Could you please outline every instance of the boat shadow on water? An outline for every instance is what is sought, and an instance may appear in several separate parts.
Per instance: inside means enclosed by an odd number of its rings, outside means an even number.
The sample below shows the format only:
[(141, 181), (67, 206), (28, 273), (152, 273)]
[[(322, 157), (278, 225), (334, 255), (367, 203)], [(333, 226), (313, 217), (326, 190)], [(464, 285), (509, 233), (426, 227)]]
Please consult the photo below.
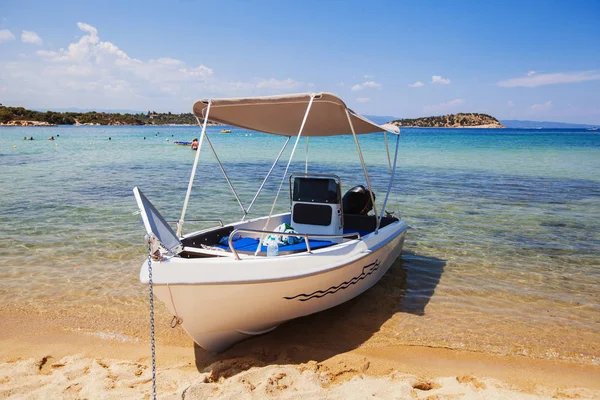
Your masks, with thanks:
[(250, 368), (276, 364), (301, 364), (312, 360), (319, 362), (352, 350), (360, 346), (376, 334), (386, 322), (398, 313), (407, 313), (424, 316), (426, 307), (434, 293), (444, 271), (446, 261), (438, 258), (421, 256), (409, 251), (403, 251), (402, 255), (392, 265), (389, 270), (377, 284), (356, 298), (333, 308), (311, 315), (286, 322), (270, 333), (246, 340), (219, 354), (211, 353), (194, 344), (196, 367), (200, 373), (211, 372), (210, 380), (230, 377)]

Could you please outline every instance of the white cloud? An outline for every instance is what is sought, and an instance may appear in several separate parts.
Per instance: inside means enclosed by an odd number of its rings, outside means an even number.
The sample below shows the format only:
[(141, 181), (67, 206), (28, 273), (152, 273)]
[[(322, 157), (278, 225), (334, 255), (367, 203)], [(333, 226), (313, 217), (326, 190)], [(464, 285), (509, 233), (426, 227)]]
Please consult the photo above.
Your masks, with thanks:
[(536, 74), (536, 71), (530, 70), (527, 74), (527, 76), (531, 77), (532, 76)]
[(427, 105), (423, 108), (425, 112), (432, 112), (439, 113), (448, 112), (453, 110), (464, 103), (463, 99), (458, 98), (453, 100), (435, 105)]
[(23, 30), (21, 36), (21, 40), (26, 43), (29, 43), (38, 45), (42, 45), (43, 41), (42, 40), (36, 32), (32, 31)]
[(574, 83), (593, 80), (600, 80), (600, 71), (582, 71), (580, 72), (557, 73), (547, 74), (528, 74), (524, 77), (510, 79), (498, 82), (496, 85), (502, 87), (534, 87), (557, 84), (570, 83)]
[(191, 100), (203, 96), (227, 97), (266, 94), (308, 87), (308, 84), (290, 78), (281, 80), (268, 77), (258, 77), (248, 81), (230, 81), (218, 79), (213, 69), (205, 65), (188, 65), (185, 61), (169, 57), (158, 57), (147, 60), (133, 58), (115, 44), (101, 39), (96, 28), (81, 22), (76, 25), (84, 34), (63, 48), (55, 50), (37, 50), (34, 56), (26, 59), (0, 60), (0, 87), (3, 91), (3, 101), (31, 107), (68, 107), (75, 106), (89, 108), (101, 107), (118, 108), (160, 109), (176, 111), (189, 110)]
[(383, 86), (382, 85), (374, 81), (366, 81), (365, 83), (359, 84), (354, 85), (351, 89), (353, 91), (357, 91), (362, 90), (366, 88), (380, 88)]
[(376, 76), (372, 75), (366, 75), (368, 74), (364, 75), (364, 79), (372, 79)]
[(6, 29), (2, 29), (1, 31), (0, 29), (0, 43), (5, 42), (12, 40), (16, 39), (15, 38), (14, 34), (12, 34), (12, 32)]
[(279, 80), (272, 78), (271, 79), (265, 80), (266, 79), (261, 80), (256, 84), (256, 88), (263, 89), (265, 88), (277, 90), (291, 90), (299, 88), (303, 84), (299, 82), (292, 79)]
[(433, 75), (432, 78), (431, 83), (434, 84), (449, 84), (451, 83), (450, 79), (443, 78), (442, 76)]
[(552, 109), (553, 105), (552, 101), (546, 101), (545, 103), (541, 104), (533, 104), (530, 108), (531, 111), (537, 113), (543, 113)]
[(424, 83), (420, 81), (417, 81), (413, 83), (408, 85), (410, 87), (416, 88), (424, 86)]
[(183, 61), (167, 57), (162, 58), (154, 59), (149, 60), (149, 63), (154, 64), (170, 66), (176, 65), (175, 66), (183, 65)]
[(78, 22), (77, 25), (79, 29), (92, 35), (93, 36), (97, 36), (97, 29), (94, 27), (86, 23), (80, 22)]
[(337, 86), (342, 87), (346, 86), (345, 85), (345, 83), (343, 82), (341, 82), (337, 84)]
[(370, 98), (360, 97), (361, 98), (356, 98), (356, 101), (359, 103), (366, 103), (371, 101)]
[(213, 70), (203, 65), (193, 68), (182, 68), (178, 70), (181, 73), (190, 78), (198, 78), (203, 80), (208, 78), (209, 77), (213, 74)]

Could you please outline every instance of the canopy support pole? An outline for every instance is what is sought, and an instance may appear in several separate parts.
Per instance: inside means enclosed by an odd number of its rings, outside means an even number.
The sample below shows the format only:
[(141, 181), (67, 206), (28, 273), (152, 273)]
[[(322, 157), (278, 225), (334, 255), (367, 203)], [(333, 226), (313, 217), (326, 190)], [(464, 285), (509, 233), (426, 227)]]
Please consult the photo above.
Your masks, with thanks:
[(305, 173), (307, 176), (308, 172), (308, 150), (309, 142), (309, 138), (307, 135), (306, 140), (306, 154), (305, 169)]
[(216, 152), (213, 147), (208, 135), (209, 134), (205, 134), (206, 140), (223, 174), (239, 205), (242, 210), (243, 214), (242, 219), (246, 218), (247, 212), (247, 211), (244, 207), (228, 176), (225, 171)]
[(391, 164), (389, 148), (387, 136), (387, 132), (385, 130), (384, 133), (384, 138), (386, 149), (388, 164), (389, 165), (390, 173), (392, 173), (392, 164)]
[[(303, 130), (308, 116), (315, 96), (315, 95), (311, 93), (309, 102), (299, 131), (293, 148), (282, 178), (277, 192), (264, 228), (265, 229), (267, 228), (278, 198), (280, 192), (287, 175), (288, 170), (292, 161)], [(265, 235), (261, 235), (257, 248), (255, 252), (255, 256), (258, 255), (261, 248), (263, 237)]]
[[(193, 167), (188, 186), (181, 215), (179, 220), (177, 224), (177, 236), (181, 238), (182, 232), (182, 228), (184, 220), (185, 215), (189, 201), (198, 163), (204, 137), (205, 137), (205, 132), (211, 105), (211, 102), (209, 101), (206, 114), (203, 122), (200, 140), (196, 155), (194, 160)], [(200, 126), (200, 120), (196, 117), (197, 122)]]
[(378, 229), (381, 224), (381, 222), (385, 212), (389, 196), (390, 193), (393, 185), (393, 181), (396, 168), (398, 151), (399, 149), (399, 145), (400, 135), (398, 134), (397, 136), (395, 152), (394, 159), (393, 167), (391, 171), (390, 181), (389, 184), (388, 189), (382, 208), (381, 213), (382, 213), (379, 219), (377, 225)]
[[(292, 136), (288, 136), (284, 144), (267, 174), (258, 190), (250, 204), (246, 212), (249, 213), (253, 205), (263, 188), (271, 174), (273, 170), (280, 158), (283, 152), (287, 146)], [(246, 218), (247, 214), (242, 218), (242, 222)]]
[[(357, 148), (366, 180), (369, 190), (371, 199), (373, 206), (376, 221), (378, 221), (378, 215), (372, 188), (368, 174), (365, 164), (362, 152), (352, 122), (347, 108), (346, 111), (346, 115), (353, 135)], [(378, 232), (379, 224), (377, 222), (375, 233), (376, 235)]]

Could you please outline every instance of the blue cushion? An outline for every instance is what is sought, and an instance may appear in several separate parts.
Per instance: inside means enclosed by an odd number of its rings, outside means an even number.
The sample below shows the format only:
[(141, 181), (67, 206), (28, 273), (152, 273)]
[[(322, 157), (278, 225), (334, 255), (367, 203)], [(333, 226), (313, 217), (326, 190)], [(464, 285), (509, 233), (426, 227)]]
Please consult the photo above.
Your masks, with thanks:
[[(234, 248), (238, 251), (255, 252), (259, 241), (257, 238), (246, 238), (237, 239), (233, 244)], [(299, 243), (288, 245), (279, 245), (279, 251), (284, 252), (295, 252), (306, 251), (306, 244), (304, 240)], [(331, 241), (317, 240), (309, 239), (309, 243), (312, 250), (329, 246), (337, 243)], [(222, 249), (228, 250), (229, 246), (218, 244), (216, 246)], [(266, 253), (267, 249), (265, 245), (261, 245), (261, 250), (259, 251)]]

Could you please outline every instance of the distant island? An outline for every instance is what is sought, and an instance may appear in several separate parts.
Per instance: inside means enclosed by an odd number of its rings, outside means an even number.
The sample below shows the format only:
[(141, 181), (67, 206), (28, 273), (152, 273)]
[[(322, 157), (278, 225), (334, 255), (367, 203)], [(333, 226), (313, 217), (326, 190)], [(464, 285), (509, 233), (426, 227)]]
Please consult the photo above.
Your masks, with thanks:
[(412, 119), (402, 119), (391, 121), (390, 124), (403, 127), (421, 127), (444, 128), (505, 128), (496, 118), (486, 114), (474, 113), (458, 113), (439, 116), (435, 116)]
[[(170, 112), (166, 113), (157, 113), (153, 111), (149, 111), (145, 113), (132, 114), (126, 113), (108, 113), (91, 111), (89, 112), (60, 112), (50, 111), (44, 112), (29, 110), (22, 107), (12, 107), (0, 106), (0, 125), (7, 126), (44, 126), (67, 125), (135, 125), (139, 126), (146, 125), (197, 125), (196, 118), (190, 113), (174, 114)], [(209, 125), (219, 125), (215, 123), (209, 123)]]

